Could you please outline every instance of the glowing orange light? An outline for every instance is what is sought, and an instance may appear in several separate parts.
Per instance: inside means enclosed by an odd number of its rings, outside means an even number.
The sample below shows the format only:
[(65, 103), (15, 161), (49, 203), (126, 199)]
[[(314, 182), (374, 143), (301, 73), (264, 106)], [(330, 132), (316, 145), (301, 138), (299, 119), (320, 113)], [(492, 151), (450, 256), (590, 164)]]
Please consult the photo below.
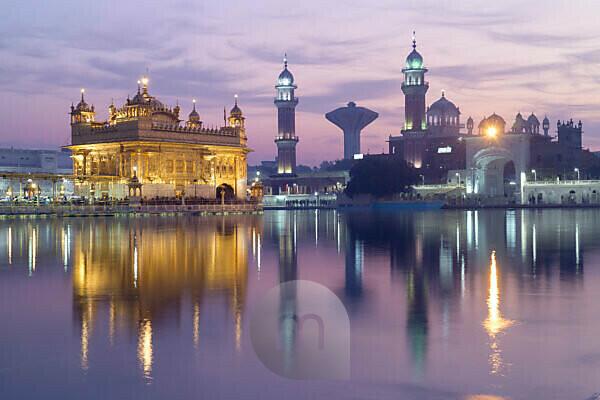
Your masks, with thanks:
[(498, 132), (496, 127), (494, 126), (489, 126), (486, 131), (486, 135), (491, 138), (495, 138), (496, 137)]

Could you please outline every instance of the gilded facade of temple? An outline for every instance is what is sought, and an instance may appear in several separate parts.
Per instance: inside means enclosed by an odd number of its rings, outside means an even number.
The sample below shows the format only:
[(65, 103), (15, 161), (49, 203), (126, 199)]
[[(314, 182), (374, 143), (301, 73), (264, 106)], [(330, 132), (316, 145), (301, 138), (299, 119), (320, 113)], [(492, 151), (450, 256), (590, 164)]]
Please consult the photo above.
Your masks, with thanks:
[(195, 106), (185, 122), (180, 119), (180, 107), (169, 108), (148, 92), (148, 79), (144, 78), (138, 84), (137, 94), (120, 108), (111, 103), (108, 109), (108, 119), (102, 122), (96, 121), (95, 107), (86, 103), (82, 89), (81, 101), (75, 106), (71, 106), (71, 118), (72, 140), (69, 148), (72, 152), (76, 194), (87, 197), (104, 198), (124, 198), (128, 196), (128, 184), (133, 181), (142, 183), (141, 197), (147, 198), (180, 196), (214, 198), (223, 190), (228, 198), (246, 198), (247, 159), (248, 148), (243, 114), (236, 101), (222, 127), (214, 129), (205, 127)]

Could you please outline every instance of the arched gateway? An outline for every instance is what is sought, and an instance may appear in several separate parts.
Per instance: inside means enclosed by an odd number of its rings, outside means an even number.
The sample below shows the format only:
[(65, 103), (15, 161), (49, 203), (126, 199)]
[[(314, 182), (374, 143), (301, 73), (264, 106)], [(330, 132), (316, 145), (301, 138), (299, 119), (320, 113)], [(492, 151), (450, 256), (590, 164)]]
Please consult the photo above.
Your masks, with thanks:
[(475, 193), (477, 193), (493, 197), (502, 196), (509, 197), (514, 195), (517, 182), (516, 167), (513, 156), (508, 150), (496, 147), (492, 147), (481, 150), (475, 154), (473, 160), (475, 167)]
[(529, 142), (516, 135), (507, 135), (502, 137), (491, 139), (483, 136), (467, 139), (467, 169), (468, 175), (466, 180), (468, 193), (490, 197), (505, 197), (511, 199), (519, 200), (521, 184), (524, 179), (529, 161)]

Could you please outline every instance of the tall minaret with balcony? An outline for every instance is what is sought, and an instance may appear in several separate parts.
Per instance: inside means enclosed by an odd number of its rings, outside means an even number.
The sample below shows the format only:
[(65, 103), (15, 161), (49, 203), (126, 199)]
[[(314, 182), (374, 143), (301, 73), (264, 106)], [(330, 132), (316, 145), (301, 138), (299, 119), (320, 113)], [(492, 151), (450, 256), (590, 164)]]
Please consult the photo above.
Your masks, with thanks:
[(405, 122), (404, 131), (418, 132), (427, 130), (426, 115), (426, 96), (429, 86), (425, 79), (425, 75), (428, 70), (424, 67), (423, 58), (416, 49), (416, 41), (415, 34), (413, 31), (413, 49), (406, 59), (406, 66), (402, 71), (404, 75), (404, 81), (402, 84), (402, 90), (405, 96)]
[(295, 175), (296, 171), (296, 145), (299, 140), (295, 133), (295, 109), (298, 103), (298, 98), (295, 97), (295, 90), (297, 87), (294, 83), (294, 78), (292, 74), (288, 69), (287, 56), (284, 59), (284, 69), (280, 74), (277, 81), (276, 90), (276, 97), (274, 102), (278, 110), (278, 133), (275, 141), (278, 151), (278, 167), (277, 171), (278, 175)]

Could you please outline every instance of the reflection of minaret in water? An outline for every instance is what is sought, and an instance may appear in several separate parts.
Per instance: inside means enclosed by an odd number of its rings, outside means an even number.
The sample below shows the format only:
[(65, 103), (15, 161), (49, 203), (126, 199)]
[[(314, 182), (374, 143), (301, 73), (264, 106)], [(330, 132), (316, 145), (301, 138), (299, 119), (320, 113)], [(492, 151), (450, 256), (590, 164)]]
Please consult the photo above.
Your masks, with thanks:
[(408, 343), (415, 371), (419, 377), (423, 376), (424, 372), (428, 343), (428, 306), (426, 281), (420, 269), (414, 269), (408, 272), (407, 281), (407, 305), (408, 305), (406, 326)]
[(294, 364), (294, 350), (297, 331), (296, 332), (297, 295), (295, 282), (297, 279), (297, 260), (296, 237), (296, 214), (284, 212), (284, 219), (278, 227), (279, 261), (279, 278), (280, 284), (286, 284), (281, 288), (280, 295), (280, 303), (279, 307), (280, 321), (279, 331), (280, 335), (280, 347), (282, 350), (283, 363), (284, 368), (291, 368)]

